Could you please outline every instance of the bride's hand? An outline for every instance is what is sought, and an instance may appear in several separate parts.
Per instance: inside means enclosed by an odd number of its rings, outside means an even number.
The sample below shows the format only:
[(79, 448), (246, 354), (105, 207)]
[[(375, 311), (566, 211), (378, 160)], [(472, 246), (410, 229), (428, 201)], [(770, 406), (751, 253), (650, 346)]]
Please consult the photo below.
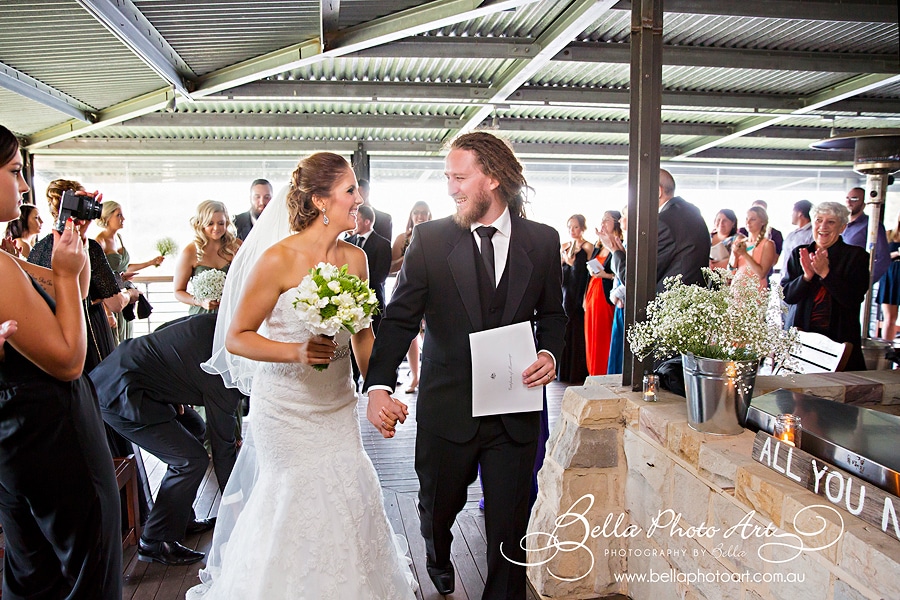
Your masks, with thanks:
[(386, 438), (390, 438), (395, 435), (397, 422), (404, 423), (408, 413), (408, 407), (390, 396), (387, 391), (380, 389), (376, 390), (370, 390), (368, 395), (367, 418), (378, 431)]
[(296, 344), (297, 348), (297, 355), (296, 362), (312, 365), (326, 365), (330, 364), (337, 346), (334, 340), (321, 335), (317, 335), (302, 343)]

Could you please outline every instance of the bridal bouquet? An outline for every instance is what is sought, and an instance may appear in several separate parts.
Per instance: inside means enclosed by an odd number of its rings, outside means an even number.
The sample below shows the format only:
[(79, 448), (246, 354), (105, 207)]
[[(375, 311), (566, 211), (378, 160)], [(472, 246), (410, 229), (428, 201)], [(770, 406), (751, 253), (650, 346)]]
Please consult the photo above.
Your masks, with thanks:
[(221, 300), (226, 278), (226, 274), (222, 271), (217, 269), (209, 269), (191, 278), (192, 294), (196, 299), (201, 300), (209, 299), (212, 300)]
[[(339, 267), (325, 263), (320, 263), (303, 278), (298, 287), (298, 294), (292, 304), (310, 333), (332, 337), (342, 328), (353, 334), (369, 326), (378, 309), (376, 296), (368, 283), (349, 273), (347, 265)], [(318, 370), (324, 370), (329, 365), (313, 365)]]

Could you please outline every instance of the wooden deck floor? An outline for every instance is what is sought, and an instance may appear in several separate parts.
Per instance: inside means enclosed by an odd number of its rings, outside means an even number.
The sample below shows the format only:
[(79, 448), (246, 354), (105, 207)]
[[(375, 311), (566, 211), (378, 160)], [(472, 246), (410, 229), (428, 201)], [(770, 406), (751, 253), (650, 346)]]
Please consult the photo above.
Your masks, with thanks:
[[(383, 489), (386, 511), (395, 531), (406, 536), (409, 542), (414, 572), (421, 586), (417, 596), (420, 600), (437, 600), (445, 597), (438, 595), (426, 573), (424, 541), (420, 534), (416, 502), (418, 484), (413, 465), (415, 434), (415, 393), (400, 399), (410, 404), (410, 417), (392, 440), (384, 440), (366, 420), (364, 400), (360, 404), (361, 427), (364, 445), (378, 473)], [(456, 592), (448, 597), (455, 600), (480, 599), (486, 572), (486, 546), (483, 514), (477, 507), (481, 492), (477, 482), (470, 487), (467, 505), (455, 524), (452, 558), (456, 571)], [(197, 583), (198, 566), (172, 567), (138, 561), (135, 546), (126, 550), (124, 558), (124, 600), (182, 600), (187, 589)], [(214, 516), (218, 511), (219, 495), (215, 476), (210, 467), (200, 488), (194, 507), (198, 517)], [(548, 386), (548, 402), (551, 432), (558, 416), (560, 404), (566, 385), (555, 382)], [(149, 455), (145, 460), (151, 487), (155, 494), (166, 467)], [(187, 538), (185, 545), (206, 552), (211, 544), (212, 532)], [(529, 592), (529, 600), (538, 600), (534, 592)]]

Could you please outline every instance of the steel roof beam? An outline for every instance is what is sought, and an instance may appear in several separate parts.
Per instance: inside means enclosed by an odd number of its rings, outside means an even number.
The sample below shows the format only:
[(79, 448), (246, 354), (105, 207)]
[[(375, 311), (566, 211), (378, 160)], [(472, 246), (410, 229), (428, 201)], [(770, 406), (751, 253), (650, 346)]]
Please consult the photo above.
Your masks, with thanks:
[(881, 74), (871, 74), (853, 78), (803, 100), (804, 107), (784, 115), (755, 117), (747, 119), (737, 125), (734, 133), (718, 138), (704, 138), (686, 146), (681, 151), (673, 160), (681, 160), (762, 129), (771, 126), (795, 116), (822, 109), (833, 103), (895, 83), (900, 81), (900, 75), (888, 76)]
[(341, 56), (443, 27), (532, 3), (537, 0), (500, 0), (488, 3), (478, 0), (435, 0), (435, 1), (334, 33), (327, 49), (322, 48), (321, 40), (312, 40), (273, 52), (203, 76), (199, 83), (197, 93), (204, 96), (220, 92), (229, 88), (267, 77), (276, 75), (327, 59)]
[[(224, 140), (162, 139), (77, 138), (65, 140), (36, 150), (35, 154), (182, 155), (226, 154), (278, 155), (295, 156), (300, 153), (318, 150), (328, 150), (350, 154), (359, 148), (360, 140), (314, 139), (248, 140), (236, 139)], [(756, 161), (771, 160), (783, 163), (787, 161), (823, 165), (852, 161), (852, 152), (834, 152), (814, 150), (775, 150), (732, 148), (717, 148), (701, 155), (693, 157), (693, 161), (714, 160)], [(517, 154), (522, 157), (534, 157), (594, 160), (599, 159), (626, 159), (628, 154), (628, 144), (605, 144), (512, 142)], [(410, 155), (424, 156), (441, 152), (442, 143), (417, 140), (403, 141), (367, 141), (362, 143), (369, 154)], [(677, 154), (677, 149), (663, 145), (661, 151), (664, 159)]]
[(121, 123), (118, 127), (159, 128), (189, 127), (200, 128), (306, 128), (315, 127), (344, 128), (353, 127), (400, 129), (441, 129), (450, 128), (458, 124), (457, 118), (429, 115), (397, 115), (289, 113), (273, 114), (247, 113), (154, 113), (141, 116)]
[(90, 123), (94, 120), (93, 109), (86, 105), (56, 89), (49, 86), (7, 65), (0, 63), (0, 87), (4, 88), (24, 97), (49, 107), (84, 123)]
[[(299, 81), (260, 81), (233, 88), (219, 95), (211, 96), (206, 100), (248, 99), (275, 100), (307, 100), (378, 101), (402, 103), (417, 103), (428, 102), (452, 104), (458, 102), (486, 102), (493, 96), (488, 84), (381, 82)], [(663, 108), (682, 107), (792, 111), (803, 107), (802, 99), (790, 96), (768, 94), (668, 91), (663, 90)], [(538, 104), (609, 107), (629, 107), (630, 93), (628, 89), (525, 86), (513, 93), (502, 104)], [(842, 112), (897, 114), (897, 103), (895, 99), (853, 98), (833, 103), (827, 108)]]
[(130, 0), (76, 0), (79, 4), (156, 73), (184, 96), (190, 98), (194, 74), (188, 66), (155, 28)]
[(528, 58), (537, 54), (540, 48), (533, 40), (514, 38), (458, 37), (416, 36), (416, 37), (362, 50), (348, 56), (363, 58), (445, 58), (450, 57), (464, 59), (509, 59)]
[[(896, 73), (900, 71), (896, 55), (850, 54), (846, 53), (782, 51), (736, 48), (670, 46), (663, 46), (663, 65), (671, 66), (711, 67), (813, 72), (880, 73)], [(555, 61), (626, 64), (630, 64), (630, 44), (614, 42), (573, 42), (554, 57)]]
[[(517, 59), (493, 82), (491, 102), (502, 102), (528, 81), (574, 38), (585, 30), (611, 8), (616, 0), (574, 0), (557, 19), (538, 36), (536, 43), (540, 49), (532, 58)], [(492, 112), (493, 106), (483, 106), (470, 109), (461, 124), (460, 131), (467, 131), (475, 127)]]
[[(897, 23), (897, 3), (877, 3), (854, 0), (836, 2), (832, 0), (809, 1), (767, 0), (665, 0), (664, 12), (703, 15), (731, 16), (847, 22)], [(613, 7), (619, 10), (631, 10), (631, 1), (622, 0)]]
[(321, 18), (320, 25), (320, 35), (321, 39), (325, 40), (325, 47), (328, 48), (331, 40), (338, 30), (339, 26), (340, 6), (340, 0), (320, 0), (320, 12)]

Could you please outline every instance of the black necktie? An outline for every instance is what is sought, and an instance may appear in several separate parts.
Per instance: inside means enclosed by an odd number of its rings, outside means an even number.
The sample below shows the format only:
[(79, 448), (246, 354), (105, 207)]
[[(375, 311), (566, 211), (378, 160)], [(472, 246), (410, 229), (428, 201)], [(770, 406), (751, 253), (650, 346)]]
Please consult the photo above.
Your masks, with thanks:
[(363, 248), (365, 244), (367, 238), (365, 236), (362, 236), (358, 237), (358, 246), (361, 248)]
[(498, 231), (495, 227), (487, 226), (478, 226), (475, 231), (481, 238), (480, 248), (483, 261), (487, 270), (489, 278), (493, 287), (496, 288), (494, 250), (491, 237)]

